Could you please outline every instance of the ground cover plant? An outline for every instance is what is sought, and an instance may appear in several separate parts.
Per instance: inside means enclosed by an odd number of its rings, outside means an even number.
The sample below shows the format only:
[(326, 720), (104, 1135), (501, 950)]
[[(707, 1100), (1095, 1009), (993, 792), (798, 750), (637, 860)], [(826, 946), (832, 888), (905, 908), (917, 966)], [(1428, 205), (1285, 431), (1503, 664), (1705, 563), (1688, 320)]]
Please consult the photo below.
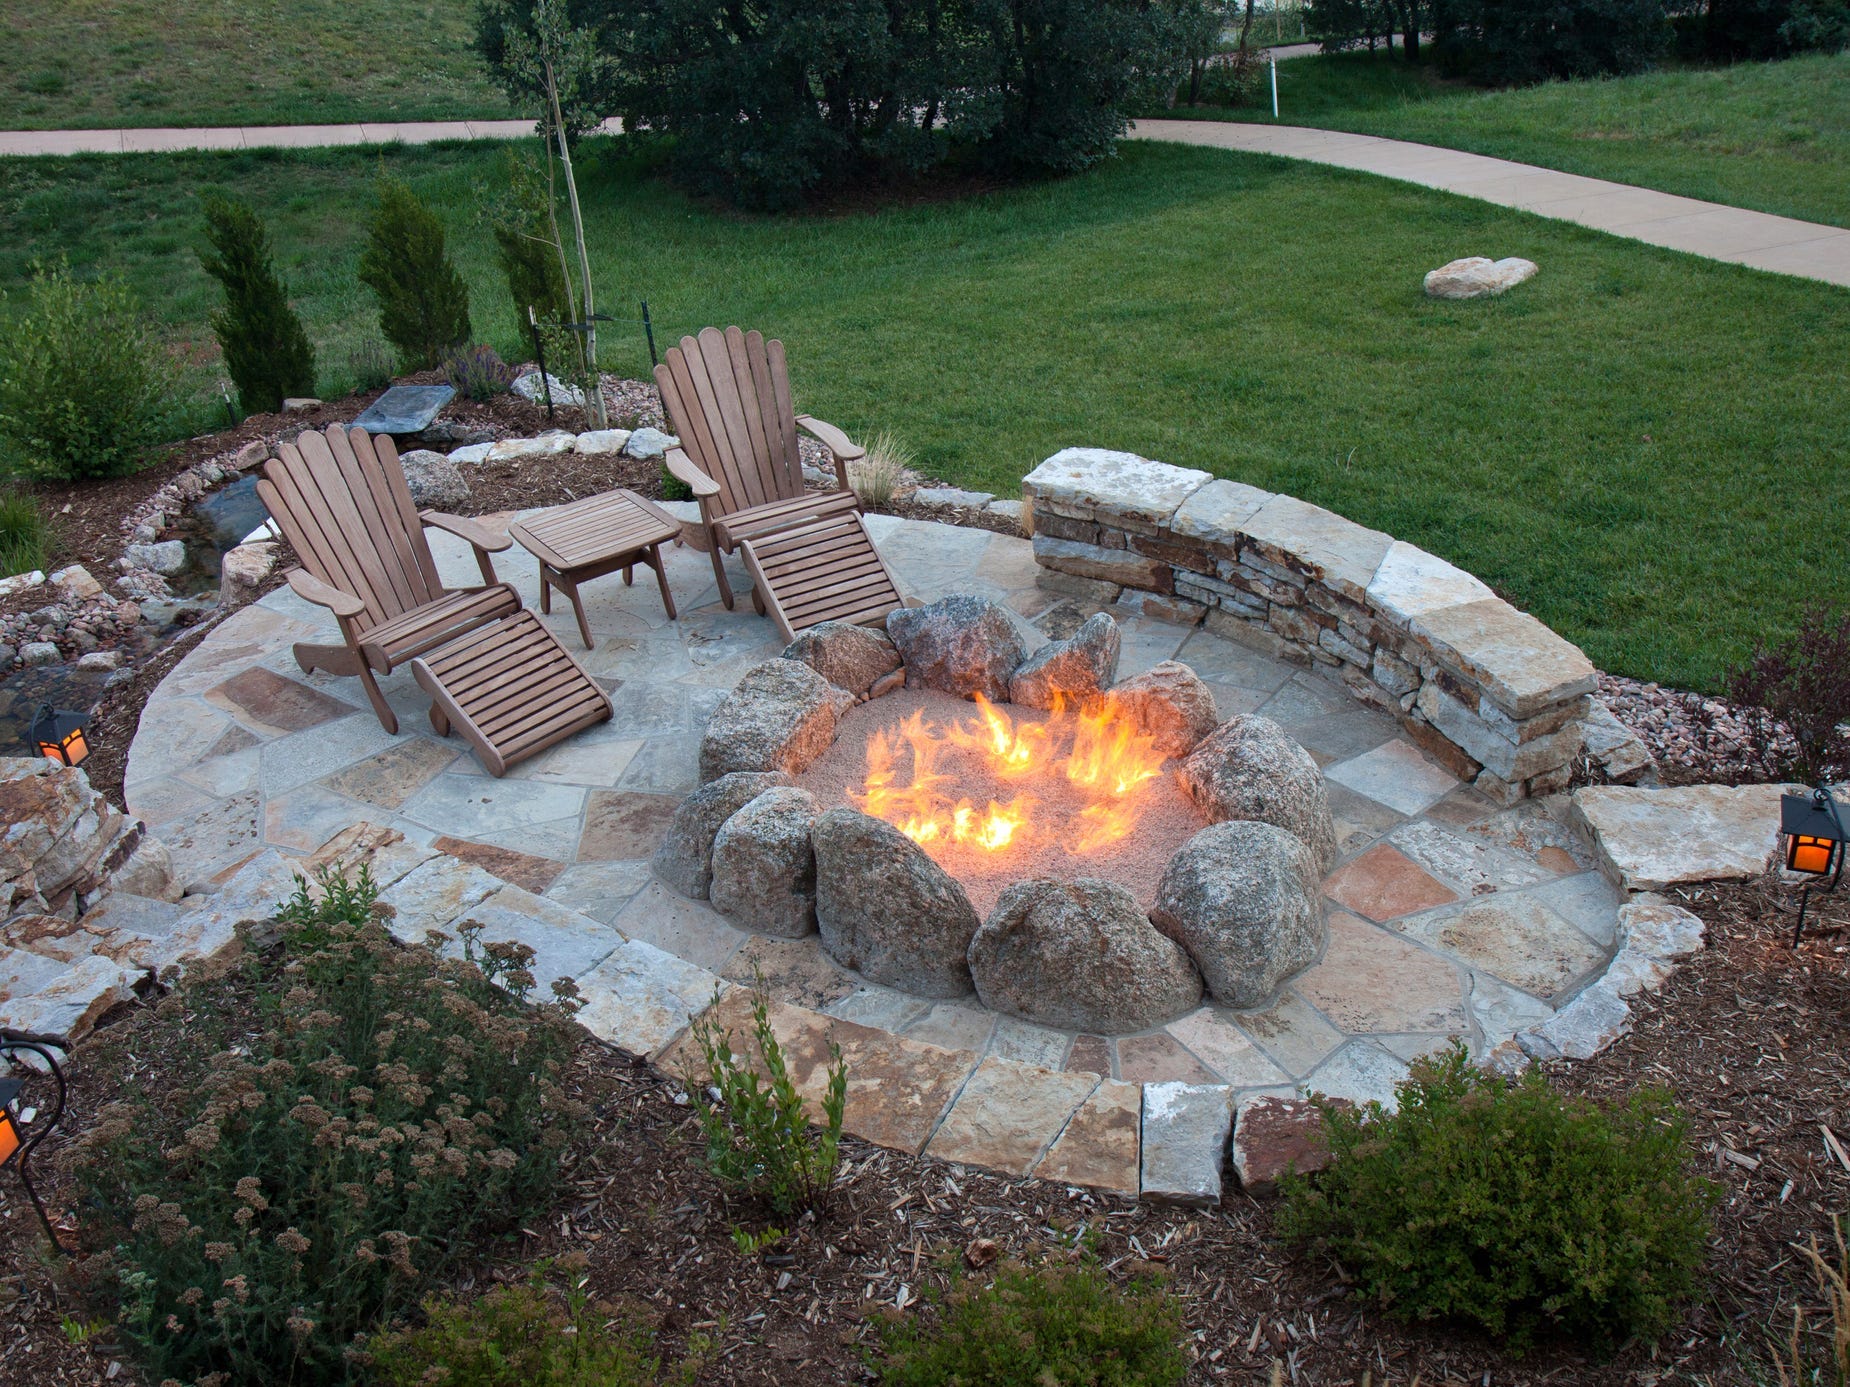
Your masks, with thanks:
[[(1442, 78), (1433, 64), (1413, 66), (1384, 51), (1302, 57), (1279, 64), (1280, 124), (1338, 129), (1454, 148), (1830, 225), (1850, 226), (1850, 52), (1710, 68), (1672, 66), (1628, 77), (1552, 82), (1506, 90), (1486, 90)], [(1206, 106), (1150, 114), (1271, 122), (1269, 98), (1234, 108)]]
[[(647, 379), (650, 360), (634, 304), (649, 300), (659, 346), (710, 323), (756, 327), (785, 339), (807, 408), (865, 438), (884, 428), (907, 441), (922, 472), (1004, 495), (1056, 448), (1086, 441), (1293, 493), (1447, 557), (1582, 645), (1603, 669), (1714, 690), (1760, 639), (1792, 632), (1806, 602), (1832, 593), (1842, 540), (1835, 521), (1850, 505), (1850, 389), (1834, 345), (1850, 338), (1850, 292), (1716, 264), (1474, 202), (1301, 163), (1128, 141), (1110, 164), (1076, 179), (958, 201), (778, 220), (721, 214), (665, 188), (618, 148), (592, 141), (579, 158), (589, 241), (602, 300), (627, 318), (599, 334), (604, 370)], [(339, 369), (375, 330), (370, 298), (354, 278), (363, 235), (355, 222), (381, 158), (374, 152), (21, 161), (4, 167), (0, 235), (25, 254), (62, 243), (83, 272), (111, 263), (165, 316), (176, 350), (203, 361), (215, 289), (192, 257), (192, 194), (203, 185), (234, 192), (262, 214), (333, 393), (353, 384)], [(449, 248), (480, 303), (507, 302), (492, 235), (474, 221), (476, 186), (497, 176), (497, 149), (451, 147), (390, 152), (385, 161), (446, 218)], [(1424, 299), (1419, 276), (1456, 255), (1489, 251), (1535, 258), (1543, 273), (1515, 294), (1466, 305)], [(482, 314), (483, 339), (509, 361), (532, 358), (505, 310)], [(0, 264), (0, 287), (16, 288), (20, 269)]]
[(559, 1070), (576, 1043), (564, 1011), (521, 1002), (532, 983), (526, 951), (509, 945), (468, 946), (477, 963), (445, 963), (426, 948), (404, 949), (387, 935), (369, 878), (322, 874), (312, 891), (305, 880), (278, 916), (278, 948), (190, 978), (159, 1004), (138, 1042), (171, 1057), (176, 1070), (158, 1092), (129, 1091), (100, 1111), (73, 1151), (70, 1174), (83, 1193), (95, 1281), (114, 1291), (121, 1331), (154, 1380), (341, 1383), (357, 1376), (352, 1341), (415, 1303), (455, 1267), (551, 1203), (562, 1154), (580, 1110), (559, 1088)]
[(1651, 1340), (1675, 1322), (1678, 1303), (1696, 1291), (1714, 1188), (1688, 1172), (1687, 1124), (1666, 1092), (1647, 1088), (1612, 1108), (1561, 1097), (1536, 1070), (1514, 1085), (1476, 1068), (1457, 1042), (1444, 1056), (1416, 1062), (1391, 1115), (1378, 1107), (1326, 1106), (1323, 1117), (1332, 1161), (1316, 1178), (1287, 1177), (1280, 1227), (1286, 1238), (1326, 1245), (1390, 1314), (1413, 1320), (1434, 1319), (1473, 1324), (1520, 1350), (1541, 1330), (1560, 1332), (1602, 1351), (1635, 1336)]
[(9, 7), (0, 17), (0, 130), (509, 118), (513, 114), (468, 49), (471, 7), (430, 0), (291, 0), (286, 21), (254, 22), (251, 11), (202, 0), (166, 0), (158, 6), (134, 0), (92, 0), (86, 4)]

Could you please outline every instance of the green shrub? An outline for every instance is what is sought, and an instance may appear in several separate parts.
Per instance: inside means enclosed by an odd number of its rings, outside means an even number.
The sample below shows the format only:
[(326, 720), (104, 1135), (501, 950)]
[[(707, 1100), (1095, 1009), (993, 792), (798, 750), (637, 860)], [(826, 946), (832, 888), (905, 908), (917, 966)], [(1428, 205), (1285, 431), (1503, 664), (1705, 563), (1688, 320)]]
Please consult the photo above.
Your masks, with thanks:
[(1544, 5), (1522, 0), (1448, 0), (1436, 13), (1436, 48), (1446, 66), (1479, 82), (1499, 85), (1636, 73), (1649, 66), (1666, 48), (1672, 35), (1664, 0), (1558, 0)]
[(64, 266), (34, 265), (29, 305), (0, 335), (0, 437), (11, 447), (13, 471), (57, 479), (119, 476), (138, 470), (152, 446), (162, 440), (172, 418), (171, 392), (177, 375), (128, 288), (117, 278), (77, 281)]
[(36, 500), (24, 492), (8, 487), (0, 487), (0, 578), (46, 568), (51, 538), (49, 526)]
[(424, 1326), (383, 1336), (368, 1344), (375, 1380), (382, 1387), (423, 1387), (434, 1382), (449, 1387), (654, 1387), (658, 1384), (691, 1383), (699, 1363), (694, 1359), (665, 1374), (647, 1327), (621, 1325), (622, 1308), (591, 1302), (582, 1274), (574, 1274), (564, 1288), (549, 1289), (543, 1264), (526, 1285), (499, 1287), (471, 1300), (435, 1299), (426, 1301)]
[(1188, 1366), (1179, 1306), (1153, 1279), (1136, 1283), (1127, 1291), (1116, 1291), (1096, 1264), (1085, 1263), (1032, 1269), (1005, 1265), (989, 1286), (961, 1282), (946, 1298), (935, 1322), (916, 1315), (886, 1328), (879, 1381), (886, 1387), (1162, 1387), (1183, 1382)]
[(324, 872), (313, 891), (304, 880), (278, 916), (281, 948), (261, 953), (250, 938), (241, 962), (217, 976), (190, 975), (119, 1043), (162, 1058), (159, 1083), (105, 1106), (69, 1158), (93, 1246), (105, 1246), (124, 1334), (154, 1380), (343, 1384), (360, 1375), (349, 1345), (430, 1290), (450, 1269), (548, 1207), (579, 1110), (560, 1088), (559, 1069), (575, 1045), (568, 1003), (528, 1006), (530, 950), (464, 936), (464, 962), (393, 941), (365, 874), (351, 884)]
[(494, 219), (493, 228), (498, 258), (509, 292), (519, 341), (529, 341), (532, 329), (529, 310), (540, 323), (572, 321), (574, 315), (565, 278), (550, 194), (545, 180), (527, 163), (508, 151), (504, 161), (509, 184), (508, 203)]
[(359, 280), (374, 293), (379, 305), (381, 332), (398, 351), (400, 369), (408, 372), (433, 368), (452, 350), (470, 337), (469, 292), (447, 251), (444, 227), (435, 213), (402, 181), (382, 176), (379, 183), (379, 198), (359, 265)]
[(659, 488), (662, 499), (670, 501), (690, 501), (694, 499), (693, 491), (689, 486), (671, 473), (664, 463), (660, 470)]
[(269, 239), (262, 221), (249, 206), (215, 195), (203, 199), (206, 233), (212, 253), (200, 252), (201, 266), (224, 287), (225, 308), (211, 319), (228, 371), (237, 388), (244, 413), (278, 411), (284, 398), (315, 394), (315, 353), (273, 264)]
[(754, 997), (752, 1043), (757, 1058), (734, 1054), (732, 1034), (703, 1017), (692, 1026), (706, 1066), (706, 1083), (695, 1094), (709, 1169), (722, 1183), (767, 1203), (776, 1214), (785, 1215), (824, 1207), (839, 1167), (839, 1144), (845, 1107), (846, 1065), (833, 1042), (822, 1126), (812, 1130), (769, 1019), (767, 1002), (761, 987)]
[(1540, 1328), (1556, 1328), (1603, 1348), (1632, 1335), (1652, 1336), (1671, 1323), (1674, 1303), (1691, 1292), (1703, 1255), (1713, 1186), (1686, 1171), (1685, 1119), (1666, 1093), (1645, 1092), (1614, 1108), (1556, 1094), (1536, 1071), (1514, 1086), (1473, 1067), (1461, 1045), (1446, 1055), (1420, 1062), (1400, 1091), (1398, 1113), (1331, 1107), (1324, 1112), (1333, 1162), (1315, 1182), (1289, 1178), (1279, 1228), (1289, 1239), (1320, 1239), (1394, 1315), (1410, 1320), (1435, 1318), (1471, 1322), (1521, 1348)]

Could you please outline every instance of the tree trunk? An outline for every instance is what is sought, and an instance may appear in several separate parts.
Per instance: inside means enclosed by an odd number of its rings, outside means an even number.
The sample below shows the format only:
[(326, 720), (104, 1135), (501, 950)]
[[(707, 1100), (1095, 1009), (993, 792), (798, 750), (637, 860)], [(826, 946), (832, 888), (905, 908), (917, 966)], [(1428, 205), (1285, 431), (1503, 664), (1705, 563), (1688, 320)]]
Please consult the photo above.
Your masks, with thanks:
[(1243, 21), (1239, 43), (1239, 48), (1243, 55), (1249, 51), (1249, 39), (1254, 20), (1255, 0), (1246, 0)]
[(586, 375), (585, 392), (586, 419), (596, 431), (605, 429), (608, 424), (597, 364), (592, 282), (581, 212), (567, 138), (550, 57), (545, 57), (545, 75), (576, 240), (582, 283), (581, 302), (585, 329), (581, 337)]

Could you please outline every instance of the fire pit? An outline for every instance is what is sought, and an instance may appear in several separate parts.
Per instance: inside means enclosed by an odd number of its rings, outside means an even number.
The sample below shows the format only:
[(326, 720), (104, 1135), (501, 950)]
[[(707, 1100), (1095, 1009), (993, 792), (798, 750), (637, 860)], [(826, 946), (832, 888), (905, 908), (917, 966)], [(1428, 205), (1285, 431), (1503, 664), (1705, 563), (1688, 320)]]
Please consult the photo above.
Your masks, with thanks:
[(791, 937), (819, 931), (824, 952), (869, 979), (932, 998), (977, 993), (991, 1008), (1049, 1025), (1109, 1035), (1146, 1029), (1198, 1005), (1204, 991), (1230, 1006), (1258, 1006), (1322, 951), (1321, 879), (1334, 858), (1334, 833), (1317, 764), (1274, 723), (1248, 714), (1220, 723), (1210, 690), (1184, 665), (1171, 661), (1117, 684), (1118, 631), (1107, 614), (1029, 657), (1008, 614), (982, 599), (956, 597), (891, 617), (887, 635), (857, 627), (819, 627), (746, 676), (711, 718), (702, 749), (703, 785), (682, 806), (656, 860), (657, 874), (683, 894), (706, 899), (741, 927)]

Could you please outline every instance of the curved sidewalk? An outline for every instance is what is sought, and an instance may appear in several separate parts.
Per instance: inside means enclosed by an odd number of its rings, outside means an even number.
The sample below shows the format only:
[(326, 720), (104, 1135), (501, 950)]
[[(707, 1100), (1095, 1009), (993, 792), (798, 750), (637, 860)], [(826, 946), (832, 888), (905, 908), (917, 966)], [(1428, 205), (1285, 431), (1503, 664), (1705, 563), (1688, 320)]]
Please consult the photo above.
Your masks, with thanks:
[[(419, 144), (445, 140), (519, 139), (534, 136), (537, 128), (533, 120), (509, 119), (277, 126), (132, 128), (128, 129), (0, 132), (0, 156), (56, 156), (89, 153), (141, 153), (270, 148), (302, 148), (400, 143)], [(605, 133), (621, 133), (621, 122), (613, 118), (603, 126)]]
[(1460, 151), (1378, 137), (1309, 128), (1213, 121), (1147, 120), (1135, 123), (1131, 136), (1295, 158), (1359, 171), (1471, 197), (1682, 252), (1850, 287), (1850, 230), (1716, 204), (1632, 186)]

